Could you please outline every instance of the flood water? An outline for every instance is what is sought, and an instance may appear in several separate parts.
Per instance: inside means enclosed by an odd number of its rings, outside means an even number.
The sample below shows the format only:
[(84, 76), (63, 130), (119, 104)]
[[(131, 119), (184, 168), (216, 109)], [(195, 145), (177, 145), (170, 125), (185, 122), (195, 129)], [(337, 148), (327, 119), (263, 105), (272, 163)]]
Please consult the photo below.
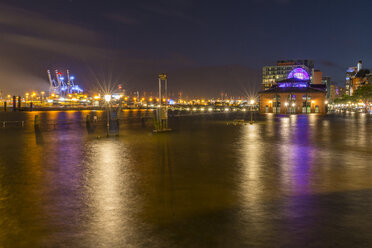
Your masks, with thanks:
[[(130, 121), (120, 126), (120, 136), (105, 138), (105, 127), (99, 127), (92, 133), (88, 133), (84, 123), (86, 112), (52, 112), (0, 113), (0, 120), (25, 120), (25, 127), (10, 126), (0, 129), (0, 247), (372, 247), (372, 116), (352, 114), (342, 116), (334, 115), (262, 116), (252, 125), (227, 125), (227, 117), (214, 118), (190, 117), (171, 121), (172, 132), (153, 135), (151, 126)], [(35, 132), (33, 121), (35, 113), (40, 116), (41, 128)], [(55, 126), (42, 124), (55, 121), (71, 121), (65, 125)], [(138, 116), (146, 113), (124, 112), (125, 117)]]

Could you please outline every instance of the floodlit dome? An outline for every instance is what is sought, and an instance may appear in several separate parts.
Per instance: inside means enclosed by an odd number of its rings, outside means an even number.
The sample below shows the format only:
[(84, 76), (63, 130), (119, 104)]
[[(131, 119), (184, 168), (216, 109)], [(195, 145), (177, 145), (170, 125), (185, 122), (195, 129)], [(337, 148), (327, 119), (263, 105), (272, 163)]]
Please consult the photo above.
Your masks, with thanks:
[(298, 67), (300, 68), (296, 68), (289, 73), (287, 79), (291, 79), (292, 78), (300, 80), (309, 80), (310, 78), (308, 73), (305, 69)]

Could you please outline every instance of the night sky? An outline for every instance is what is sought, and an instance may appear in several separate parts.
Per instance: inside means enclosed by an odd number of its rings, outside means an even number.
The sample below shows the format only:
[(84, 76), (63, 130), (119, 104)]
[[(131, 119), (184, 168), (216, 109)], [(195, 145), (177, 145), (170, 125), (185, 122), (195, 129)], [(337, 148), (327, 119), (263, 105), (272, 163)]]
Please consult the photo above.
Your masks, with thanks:
[(275, 64), (276, 60), (293, 59), (313, 59), (317, 68), (323, 71), (323, 76), (331, 76), (335, 83), (343, 86), (346, 68), (356, 64), (358, 60), (362, 59), (366, 68), (372, 68), (372, 31), (370, 33), (372, 1), (345, 1), (341, 0), (327, 1), (278, 0), (202, 1), (172, 0), (148, 1), (136, 0), (130, 1), (108, 0), (104, 1), (60, 0), (47, 1), (27, 0), (3, 1), (0, 5), (0, 87), (4, 92), (20, 94), (32, 90), (48, 90), (46, 69), (70, 69), (80, 83), (87, 89), (94, 89), (98, 83), (123, 83), (125, 87), (142, 91), (154, 91), (157, 83), (156, 75), (160, 72), (168, 72), (170, 89), (175, 93), (180, 91), (189, 96), (203, 96), (217, 97), (220, 92), (226, 92), (230, 95), (244, 96), (260, 89), (262, 66)]

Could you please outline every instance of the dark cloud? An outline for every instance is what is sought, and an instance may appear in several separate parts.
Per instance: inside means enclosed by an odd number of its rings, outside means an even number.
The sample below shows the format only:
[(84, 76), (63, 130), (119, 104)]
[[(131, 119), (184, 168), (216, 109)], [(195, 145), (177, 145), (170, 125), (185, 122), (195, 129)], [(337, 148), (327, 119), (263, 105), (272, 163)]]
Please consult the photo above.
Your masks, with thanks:
[(103, 15), (110, 20), (123, 24), (130, 25), (134, 25), (140, 23), (140, 21), (136, 18), (135, 17), (124, 14), (112, 13), (107, 14)]
[(346, 68), (345, 67), (338, 64), (332, 61), (328, 60), (323, 60), (319, 62), (319, 64), (324, 66), (332, 68), (345, 72)]
[(176, 9), (165, 5), (164, 6), (160, 6), (157, 4), (153, 4), (147, 3), (149, 4), (145, 4), (141, 5), (142, 9), (151, 13), (166, 16), (171, 17), (189, 22), (194, 24), (201, 25), (205, 24), (205, 23), (201, 18), (188, 14), (187, 11), (183, 10)]

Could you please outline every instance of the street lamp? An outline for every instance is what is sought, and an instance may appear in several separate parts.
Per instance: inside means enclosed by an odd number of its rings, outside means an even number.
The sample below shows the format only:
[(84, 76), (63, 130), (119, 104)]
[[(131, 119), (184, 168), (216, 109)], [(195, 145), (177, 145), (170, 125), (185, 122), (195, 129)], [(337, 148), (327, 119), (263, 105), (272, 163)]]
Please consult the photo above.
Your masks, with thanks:
[(252, 99), (250, 100), (251, 110), (251, 119), (250, 124), (253, 124), (253, 104), (256, 102)]
[(288, 113), (288, 107), (289, 103), (288, 102), (284, 102), (286, 103), (284, 104), (286, 108), (286, 112)]
[(108, 103), (111, 101), (111, 95), (104, 95), (104, 98), (107, 104)]
[(107, 138), (109, 135), (109, 104), (111, 100), (111, 95), (104, 95), (104, 98), (106, 102), (106, 106), (107, 118), (107, 124), (106, 122), (107, 126), (106, 124), (107, 128)]

